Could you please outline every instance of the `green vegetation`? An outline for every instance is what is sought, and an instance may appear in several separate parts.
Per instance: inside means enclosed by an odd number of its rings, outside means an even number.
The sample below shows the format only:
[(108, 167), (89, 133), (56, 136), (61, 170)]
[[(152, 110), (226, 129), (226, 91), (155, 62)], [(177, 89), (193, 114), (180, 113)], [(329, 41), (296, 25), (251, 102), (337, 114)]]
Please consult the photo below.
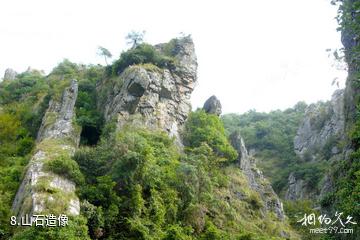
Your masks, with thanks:
[(21, 181), (23, 170), (29, 159), (29, 154), (34, 144), (34, 140), (30, 137), (30, 133), (25, 128), (21, 126), (21, 122), (18, 117), (8, 113), (0, 113), (0, 239), (7, 239), (10, 232), (10, 227), (8, 223), (11, 215), (10, 209), (12, 204), (13, 199)]
[(79, 89), (78, 96), (76, 104), (76, 120), (78, 124), (82, 129), (82, 133), (80, 141), (81, 144), (85, 144), (92, 145), (96, 144), (99, 139), (101, 133), (101, 129), (103, 125), (103, 118), (100, 112), (97, 107), (98, 101), (96, 91), (96, 80), (100, 79), (101, 70), (97, 69), (89, 69), (93, 71), (94, 76), (90, 76), (86, 78), (79, 81)]
[[(284, 204), (284, 208), (287, 215), (289, 219), (291, 226), (298, 231), (301, 235), (301, 239), (306, 240), (319, 240), (324, 238), (321, 234), (317, 234), (309, 233), (309, 228), (306, 227), (301, 225), (301, 222), (297, 222), (300, 220), (305, 216), (305, 214), (309, 215), (314, 213), (316, 217), (317, 216), (320, 216), (321, 213), (317, 210), (314, 210), (313, 206), (313, 202), (309, 200), (300, 200), (296, 201), (285, 201)], [(321, 227), (318, 221), (316, 221), (316, 225), (312, 225), (311, 228), (316, 228)]]
[[(201, 110), (191, 113), (185, 125), (183, 136), (185, 145), (182, 152), (171, 137), (165, 132), (127, 125), (117, 132), (113, 123), (109, 122), (104, 126), (102, 116), (97, 107), (105, 101), (108, 94), (120, 89), (123, 83), (120, 74), (129, 66), (135, 64), (148, 70), (160, 72), (163, 67), (174, 69), (176, 65), (175, 56), (176, 39), (162, 46), (160, 51), (147, 44), (138, 44), (126, 52), (110, 67), (76, 65), (65, 59), (47, 76), (35, 71), (20, 74), (15, 80), (0, 83), (0, 194), (0, 239), (174, 239), (251, 239), (256, 240), (281, 239), (280, 234), (285, 231), (292, 239), (299, 239), (293, 233), (286, 221), (280, 221), (273, 212), (264, 213), (265, 204), (259, 194), (250, 188), (246, 178), (235, 161), (237, 153), (229, 143), (223, 124), (217, 116), (208, 114)], [(69, 218), (69, 226), (63, 228), (21, 227), (9, 227), (9, 222), (11, 204), (24, 174), (26, 164), (33, 153), (39, 149), (46, 153), (44, 170), (63, 176), (77, 183), (77, 195), (81, 200), (81, 216)], [(50, 98), (60, 100), (63, 91), (69, 84), (72, 79), (77, 79), (79, 84), (79, 92), (76, 104), (76, 117), (72, 120), (82, 128), (80, 146), (73, 158), (69, 158), (69, 148), (74, 147), (73, 139), (45, 139), (34, 147), (34, 143), (41, 121), (49, 125), (55, 122), (57, 115), (49, 112), (44, 117)], [(68, 200), (75, 197), (74, 193), (68, 193), (52, 187), (50, 183), (53, 175), (40, 178), (33, 190), (38, 194), (40, 201), (44, 200), (47, 207), (43, 212), (59, 214), (69, 208)], [(98, 85), (116, 82), (114, 89), (104, 86), (99, 87), (100, 93), (96, 92)], [(30, 207), (32, 198), (25, 198), (24, 207)], [(111, 68), (113, 74), (105, 74)]]
[[(348, 65), (348, 73), (347, 86), (349, 96), (345, 96), (345, 110), (348, 111), (345, 116), (346, 118), (347, 141), (348, 147), (352, 152), (346, 159), (339, 161), (332, 167), (332, 179), (336, 182), (335, 191), (329, 194), (322, 199), (323, 206), (333, 211), (343, 212), (344, 216), (350, 215), (359, 222), (360, 216), (360, 133), (360, 85), (358, 80), (360, 75), (360, 64), (359, 60), (360, 46), (357, 40), (360, 35), (360, 19), (358, 14), (360, 11), (360, 4), (358, 1), (346, 0), (342, 1), (338, 0), (333, 0), (332, 4), (339, 4), (339, 7), (337, 19), (340, 26), (339, 29), (342, 33), (344, 37), (344, 44), (345, 48), (343, 50), (344, 58)], [(358, 239), (360, 229), (359, 224), (351, 226), (355, 234), (348, 235), (346, 239)], [(327, 239), (341, 239), (340, 235), (331, 235)], [(351, 110), (354, 106), (355, 111)]]
[(248, 149), (253, 149), (256, 151), (257, 165), (270, 180), (276, 192), (282, 193), (285, 189), (290, 172), (295, 171), (302, 171), (301, 175), (311, 176), (311, 174), (303, 171), (311, 170), (314, 166), (310, 163), (306, 164), (309, 166), (303, 168), (304, 164), (301, 162), (301, 169), (298, 165), (301, 161), (296, 155), (293, 149), (293, 141), (297, 130), (304, 115), (307, 104), (300, 102), (294, 106), (284, 111), (273, 111), (269, 113), (260, 113), (253, 110), (241, 115), (231, 114), (224, 115), (222, 118), (228, 135), (237, 130), (240, 131)]
[(157, 50), (156, 50), (154, 46), (144, 43), (143, 43), (127, 51), (122, 53), (119, 60), (115, 61), (115, 62), (112, 66), (112, 75), (120, 75), (128, 66), (133, 65), (141, 64), (150, 63), (160, 68), (166, 67), (170, 69), (174, 69), (176, 65), (176, 61), (174, 57), (168, 51), (169, 55), (164, 54)]
[[(81, 185), (79, 191), (80, 197), (86, 206), (83, 215), (87, 217), (90, 237), (94, 239), (101, 237), (105, 239), (269, 239), (279, 235), (279, 228), (291, 232), (288, 226), (278, 220), (271, 214), (264, 219), (259, 210), (265, 205), (258, 194), (250, 189), (246, 179), (236, 165), (231, 163), (236, 156), (235, 152), (226, 140), (224, 129), (219, 118), (214, 115), (209, 115), (200, 110), (191, 114), (185, 128), (186, 144), (185, 152), (180, 154), (172, 139), (163, 132), (151, 131), (141, 128), (128, 125), (119, 132), (112, 132), (103, 137), (96, 147), (91, 147), (84, 146), (77, 151), (74, 157), (85, 177), (85, 184)], [(236, 196), (235, 192), (241, 193), (245, 200)], [(225, 168), (224, 164), (225, 157), (230, 157), (227, 162)], [(220, 141), (214, 141), (215, 134)], [(113, 129), (109, 125), (105, 129)]]
[(224, 160), (231, 161), (237, 159), (237, 153), (229, 143), (225, 134), (225, 130), (223, 125), (220, 120), (216, 115), (210, 115), (206, 114), (204, 110), (199, 110), (192, 113), (189, 116), (184, 136), (184, 140), (186, 144), (192, 147), (199, 147), (203, 143), (207, 143), (218, 156), (224, 158)]
[[(31, 157), (35, 144), (35, 140), (49, 102), (50, 98), (60, 99), (64, 88), (69, 86), (70, 79), (75, 78), (79, 80), (79, 91), (82, 96), (78, 107), (80, 116), (79, 123), (83, 125), (89, 125), (101, 128), (101, 120), (95, 112), (96, 104), (87, 106), (82, 106), (82, 102), (89, 101), (94, 99), (96, 80), (100, 78), (103, 68), (95, 66), (85, 66), (74, 64), (67, 60), (63, 60), (47, 77), (42, 72), (35, 70), (29, 70), (16, 76), (15, 80), (7, 80), (0, 83), (0, 185), (0, 239), (9, 239), (14, 229), (10, 228), (9, 221), (11, 214), (10, 209), (17, 190), (22, 180), (26, 165)], [(68, 175), (77, 182), (81, 182), (81, 174), (78, 170), (76, 173), (76, 162), (70, 159), (63, 161), (58, 159), (58, 161), (49, 164), (49, 169), (58, 173)], [(64, 139), (63, 141), (48, 140), (37, 146), (37, 149), (42, 149), (49, 153), (53, 157), (64, 154), (61, 144), (69, 140)], [(48, 182), (44, 180), (39, 183), (36, 190), (40, 192), (50, 192), (55, 193), (53, 188), (49, 187)], [(51, 124), (55, 121), (57, 116), (50, 113), (46, 117), (46, 124)], [(87, 87), (86, 82), (91, 81), (93, 87)], [(61, 193), (57, 193), (62, 195), (59, 199), (65, 196)], [(92, 95), (88, 98), (86, 94)], [(30, 233), (35, 230), (29, 230)], [(30, 239), (25, 237), (21, 239)]]
[(53, 159), (51, 159), (44, 163), (44, 168), (46, 171), (50, 171), (65, 177), (66, 178), (73, 181), (77, 184), (80, 184), (84, 182), (83, 176), (80, 171), (77, 163), (69, 157), (65, 155), (60, 155)]
[(26, 240), (30, 239), (37, 240), (60, 239), (75, 240), (90, 240), (87, 234), (86, 219), (83, 217), (69, 217), (69, 225), (65, 227), (34, 227), (36, 226), (26, 228), (26, 229), (16, 233), (12, 238), (14, 240)]
[(106, 65), (108, 65), (107, 58), (111, 58), (112, 56), (111, 52), (107, 49), (101, 46), (99, 46), (98, 49), (98, 53), (96, 53), (100, 56), (103, 56), (105, 61)]
[(134, 48), (138, 46), (139, 44), (143, 43), (145, 32), (146, 31), (139, 32), (135, 31), (131, 31), (126, 37), (127, 43), (132, 45), (132, 48)]

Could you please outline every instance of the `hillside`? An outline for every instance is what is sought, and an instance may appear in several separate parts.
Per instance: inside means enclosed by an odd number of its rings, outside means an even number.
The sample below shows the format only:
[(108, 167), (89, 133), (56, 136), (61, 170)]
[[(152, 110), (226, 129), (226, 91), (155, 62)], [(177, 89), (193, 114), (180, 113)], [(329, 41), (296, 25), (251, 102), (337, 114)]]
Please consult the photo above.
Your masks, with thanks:
[[(235, 133), (229, 141), (219, 116), (222, 106), (211, 97), (202, 109), (192, 112), (189, 100), (197, 79), (197, 64), (194, 46), (191, 37), (184, 37), (159, 45), (140, 44), (122, 53), (119, 59), (109, 66), (79, 65), (64, 59), (48, 76), (34, 69), (18, 74), (9, 69), (0, 85), (0, 95), (1, 111), (0, 115), (1, 167), (0, 182), (1, 200), (0, 239), (214, 239), (298, 239), (297, 234), (290, 228), (281, 202), (266, 179), (257, 168), (253, 157), (249, 156), (242, 137)], [(69, 218), (68, 226), (55, 228), (39, 227), (11, 226), (7, 223), (12, 215), (17, 216), (16, 221), (27, 215), (67, 214)]]
[[(216, 96), (210, 96), (201, 108), (194, 110), (189, 102), (198, 83), (198, 63), (195, 45), (191, 36), (183, 35), (168, 42), (152, 45), (143, 41), (143, 35), (134, 31), (127, 36), (132, 46), (123, 52), (111, 63), (107, 61), (111, 54), (107, 49), (99, 46), (100, 55), (105, 58), (106, 65), (78, 64), (65, 59), (46, 74), (40, 70), (29, 68), (21, 73), (7, 69), (0, 83), (0, 239), (29, 240), (59, 239), (80, 240), (98, 239), (191, 240), (266, 240), (270, 239), (337, 240), (358, 240), (360, 235), (360, 96), (359, 92), (360, 62), (360, 2), (355, 0), (334, 0), (330, 2), (339, 7), (337, 18), (344, 48), (333, 54), (346, 62), (348, 74), (345, 88), (336, 90), (328, 100), (307, 104), (301, 101), (286, 110), (277, 110), (266, 113), (251, 110), (242, 114), (222, 114), (222, 104)], [(226, 58), (213, 60), (226, 62)]]

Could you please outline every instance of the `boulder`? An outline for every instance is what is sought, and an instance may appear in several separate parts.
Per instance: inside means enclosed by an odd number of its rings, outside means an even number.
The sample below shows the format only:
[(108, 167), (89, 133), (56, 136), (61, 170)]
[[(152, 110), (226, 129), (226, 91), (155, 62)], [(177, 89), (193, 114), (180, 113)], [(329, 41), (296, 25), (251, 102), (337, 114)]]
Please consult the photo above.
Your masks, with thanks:
[(213, 94), (204, 104), (203, 109), (204, 109), (206, 113), (213, 114), (220, 116), (222, 112), (222, 107), (220, 102)]

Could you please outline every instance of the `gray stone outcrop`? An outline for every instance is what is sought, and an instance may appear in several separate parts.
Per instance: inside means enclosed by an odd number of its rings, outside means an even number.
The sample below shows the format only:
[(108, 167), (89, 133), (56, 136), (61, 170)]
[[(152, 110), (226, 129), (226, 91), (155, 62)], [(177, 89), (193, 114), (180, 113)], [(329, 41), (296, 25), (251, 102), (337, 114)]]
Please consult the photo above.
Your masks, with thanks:
[[(115, 118), (118, 124), (119, 129), (126, 124), (131, 122), (135, 124), (142, 125), (152, 129), (161, 129), (167, 131), (170, 136), (174, 136), (178, 144), (181, 145), (181, 141), (179, 133), (191, 109), (190, 98), (197, 79), (197, 61), (192, 39), (188, 36), (183, 38), (174, 40), (174, 44), (172, 52), (177, 63), (175, 67), (158, 68), (154, 66), (137, 65), (131, 66), (124, 70), (118, 78), (122, 82), (121, 87), (115, 84), (112, 91), (109, 95), (103, 108), (105, 119), (108, 121)], [(164, 45), (160, 44), (155, 47), (159, 51), (163, 50)], [(99, 88), (101, 92), (101, 85)]]
[(75, 215), (80, 214), (80, 205), (79, 200), (75, 193), (75, 182), (45, 169), (43, 164), (58, 157), (71, 157), (76, 149), (80, 136), (80, 131), (75, 125), (73, 121), (75, 100), (76, 102), (78, 87), (77, 80), (72, 80), (70, 87), (66, 88), (60, 100), (52, 99), (43, 120), (38, 136), (35, 152), (28, 166), (27, 171), (15, 197), (12, 208), (13, 213), (18, 217), (29, 215), (45, 213)]
[(288, 182), (288, 188), (285, 194), (285, 199), (294, 201), (299, 199), (303, 199), (307, 197), (304, 197), (307, 195), (306, 190), (304, 183), (305, 182), (301, 179), (296, 179), (295, 175), (293, 172), (289, 175)]
[(212, 95), (204, 104), (203, 109), (204, 109), (206, 113), (213, 114), (220, 116), (222, 112), (222, 108), (221, 103), (216, 97), (216, 96)]
[(250, 188), (259, 193), (261, 197), (265, 204), (264, 209), (266, 211), (273, 211), (280, 220), (284, 220), (285, 216), (282, 203), (270, 184), (263, 175), (263, 173), (256, 167), (255, 158), (249, 155), (245, 145), (244, 141), (239, 132), (236, 131), (230, 135), (230, 141), (232, 145), (237, 151), (239, 154), (238, 161), (241, 169), (245, 175), (249, 183)]
[[(294, 151), (298, 154), (302, 159), (307, 152), (311, 155), (312, 151), (323, 148), (331, 138), (341, 138), (344, 134), (344, 90), (336, 90), (332, 96), (331, 101), (324, 103), (311, 104), (305, 112), (305, 116), (297, 132), (294, 142)], [(335, 154), (341, 151), (334, 148), (332, 150)]]

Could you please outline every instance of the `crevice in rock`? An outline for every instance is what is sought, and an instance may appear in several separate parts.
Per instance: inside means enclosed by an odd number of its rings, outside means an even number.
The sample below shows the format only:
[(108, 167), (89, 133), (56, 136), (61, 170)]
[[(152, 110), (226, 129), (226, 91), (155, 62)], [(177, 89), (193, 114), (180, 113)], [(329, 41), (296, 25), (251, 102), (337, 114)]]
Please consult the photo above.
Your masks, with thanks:
[(82, 129), (80, 137), (80, 145), (84, 145), (93, 146), (97, 144), (100, 138), (101, 132), (97, 127), (91, 126), (83, 126)]

